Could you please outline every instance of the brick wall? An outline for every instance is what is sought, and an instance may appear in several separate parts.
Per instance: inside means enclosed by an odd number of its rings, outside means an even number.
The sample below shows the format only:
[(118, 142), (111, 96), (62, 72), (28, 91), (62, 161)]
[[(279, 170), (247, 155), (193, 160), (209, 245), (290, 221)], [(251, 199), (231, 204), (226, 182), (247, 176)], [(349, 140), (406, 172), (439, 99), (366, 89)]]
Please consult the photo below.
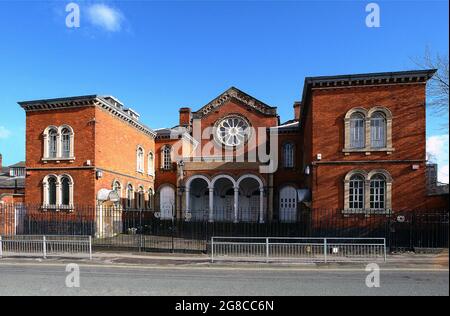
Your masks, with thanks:
[[(96, 167), (103, 169), (103, 178), (96, 181), (95, 191), (97, 192), (101, 189), (111, 189), (114, 180), (120, 181), (122, 187), (123, 197), (125, 197), (125, 189), (128, 184), (132, 184), (136, 192), (140, 185), (147, 191), (154, 188), (154, 177), (148, 174), (148, 155), (151, 151), (156, 157), (154, 138), (140, 131), (128, 124), (118, 119), (102, 109), (96, 108), (96, 126), (95, 130), (96, 154)], [(137, 151), (138, 145), (144, 149), (144, 172), (142, 173), (137, 171)]]
[[(305, 125), (304, 138), (305, 149), (307, 156), (305, 162), (314, 164), (318, 153), (322, 154), (322, 161), (314, 167), (312, 176), (309, 185), (312, 190), (313, 199), (312, 208), (343, 209), (343, 182), (345, 174), (352, 170), (359, 169), (368, 171), (376, 169), (385, 169), (393, 176), (392, 195), (392, 209), (416, 209), (424, 207), (426, 198), (425, 173), (425, 84), (396, 85), (369, 87), (358, 87), (335, 89), (321, 89), (312, 91), (312, 98), (308, 114), (308, 120)], [(368, 109), (377, 106), (386, 107), (391, 111), (393, 116), (392, 137), (395, 150), (391, 155), (384, 152), (372, 152), (369, 156), (364, 153), (352, 153), (346, 157), (342, 151), (344, 144), (344, 116), (351, 108), (360, 107)], [(419, 164), (419, 170), (412, 170), (412, 164)], [(311, 150), (307, 145), (311, 140)]]

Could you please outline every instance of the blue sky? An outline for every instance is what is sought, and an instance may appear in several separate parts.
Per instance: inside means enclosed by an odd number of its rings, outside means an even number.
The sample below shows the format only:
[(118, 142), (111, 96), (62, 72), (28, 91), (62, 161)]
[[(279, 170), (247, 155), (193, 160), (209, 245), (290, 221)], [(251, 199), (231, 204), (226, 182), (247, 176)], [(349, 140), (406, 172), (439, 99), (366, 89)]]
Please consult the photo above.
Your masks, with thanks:
[[(231, 86), (235, 86), (271, 105), (278, 106), (282, 120), (292, 119), (292, 103), (300, 99), (304, 77), (308, 76), (404, 70), (417, 68), (411, 59), (423, 57), (427, 46), (435, 53), (448, 54), (448, 1), (377, 1), (381, 10), (381, 28), (367, 28), (365, 22), (367, 1), (103, 1), (73, 1), (80, 5), (80, 28), (69, 28), (65, 25), (66, 15), (65, 8), (69, 1), (0, 1), (0, 149), (6, 165), (24, 159), (25, 116), (16, 101), (88, 94), (112, 94), (140, 113), (144, 123), (154, 128), (176, 125), (178, 107), (187, 106), (197, 109)], [(427, 135), (430, 149), (440, 162), (441, 180), (448, 180), (448, 131), (442, 127), (449, 115), (434, 114), (429, 111), (427, 119)]]

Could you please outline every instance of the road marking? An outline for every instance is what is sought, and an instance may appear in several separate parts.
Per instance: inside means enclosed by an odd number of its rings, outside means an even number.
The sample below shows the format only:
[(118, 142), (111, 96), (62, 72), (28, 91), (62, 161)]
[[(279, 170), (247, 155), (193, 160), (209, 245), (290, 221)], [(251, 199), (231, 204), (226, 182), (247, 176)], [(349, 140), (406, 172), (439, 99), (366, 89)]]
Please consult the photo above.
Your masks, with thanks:
[[(357, 268), (311, 268), (289, 267), (224, 267), (202, 266), (166, 266), (156, 265), (150, 266), (134, 265), (112, 264), (87, 264), (79, 263), (80, 267), (92, 268), (96, 268), (100, 269), (105, 268), (130, 269), (139, 270), (208, 270), (231, 271), (256, 271), (263, 272), (267, 271), (276, 272), (284, 271), (313, 272), (365, 272), (365, 267)], [(381, 271), (390, 272), (449, 272), (449, 268), (385, 268), (381, 267)], [(29, 267), (64, 267), (67, 265), (63, 263), (19, 263), (15, 262), (5, 263), (0, 263), (0, 267), (18, 267), (22, 266)]]

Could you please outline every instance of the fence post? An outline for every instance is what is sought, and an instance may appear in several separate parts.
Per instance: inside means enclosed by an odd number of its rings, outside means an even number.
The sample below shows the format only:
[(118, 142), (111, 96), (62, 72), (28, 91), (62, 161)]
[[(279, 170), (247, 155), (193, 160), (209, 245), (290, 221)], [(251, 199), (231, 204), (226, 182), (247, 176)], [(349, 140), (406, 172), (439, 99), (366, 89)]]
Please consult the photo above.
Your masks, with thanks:
[(387, 251), (386, 247), (387, 249), (386, 242), (386, 238), (382, 239), (384, 240), (384, 262), (387, 262)]
[(3, 257), (3, 253), (2, 242), (2, 237), (0, 234), (0, 259), (4, 258)]
[(211, 237), (211, 263), (214, 263), (214, 237)]
[(327, 238), (324, 238), (324, 262), (327, 263)]
[(45, 259), (47, 258), (46, 243), (46, 236), (43, 236), (43, 258)]
[(92, 260), (92, 236), (89, 236), (89, 260)]
[(269, 263), (270, 252), (269, 247), (269, 238), (266, 238), (266, 263)]

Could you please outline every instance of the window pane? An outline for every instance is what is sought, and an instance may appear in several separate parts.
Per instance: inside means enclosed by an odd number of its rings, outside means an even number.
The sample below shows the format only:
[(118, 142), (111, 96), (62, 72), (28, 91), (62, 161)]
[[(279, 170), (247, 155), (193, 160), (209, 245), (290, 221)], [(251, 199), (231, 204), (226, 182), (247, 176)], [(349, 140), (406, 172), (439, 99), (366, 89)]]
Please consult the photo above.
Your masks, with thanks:
[(70, 146), (71, 148), (70, 139), (70, 132), (68, 129), (64, 129), (62, 132), (62, 154), (63, 158), (69, 158), (70, 156)]
[(364, 148), (365, 146), (365, 127), (364, 117), (360, 114), (353, 114), (350, 120), (350, 147), (353, 148)]
[(349, 208), (352, 209), (363, 209), (364, 207), (364, 179), (362, 176), (356, 175), (351, 177), (349, 187)]
[(61, 183), (61, 190), (62, 196), (61, 194), (62, 202), (61, 200), (62, 205), (69, 205), (70, 203), (70, 190), (69, 179), (65, 178), (64, 178)]
[(57, 156), (57, 133), (55, 130), (51, 130), (49, 134), (49, 157), (52, 158), (56, 158)]
[(386, 145), (386, 121), (384, 117), (381, 113), (375, 113), (372, 118), (371, 121), (371, 143), (372, 147), (377, 148), (384, 148)]
[(380, 175), (376, 175), (371, 179), (370, 184), (370, 208), (375, 209), (384, 209), (385, 207), (385, 192), (386, 182), (384, 176)]
[(49, 205), (56, 205), (56, 179), (54, 178), (50, 178), (48, 181), (49, 199), (48, 201)]

